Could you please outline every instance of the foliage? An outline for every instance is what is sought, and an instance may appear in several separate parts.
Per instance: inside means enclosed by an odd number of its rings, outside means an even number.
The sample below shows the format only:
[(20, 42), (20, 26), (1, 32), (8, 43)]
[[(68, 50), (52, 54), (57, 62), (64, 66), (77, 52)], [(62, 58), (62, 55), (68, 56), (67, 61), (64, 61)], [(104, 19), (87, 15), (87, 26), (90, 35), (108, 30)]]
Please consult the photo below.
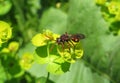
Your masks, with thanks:
[(120, 26), (118, 24), (120, 21), (120, 4), (119, 0), (113, 0), (109, 1), (105, 0), (96, 0), (96, 4), (97, 4), (101, 7), (101, 11), (104, 18), (107, 22), (108, 22), (110, 31), (112, 31), (114, 35), (118, 35), (120, 31), (119, 32), (120, 28), (119, 29)]
[[(120, 26), (119, 24), (120, 20), (120, 0), (50, 0), (0, 0), (0, 59), (0, 83), (59, 83), (116, 83), (120, 83), (120, 71), (119, 73), (120, 68), (119, 63), (120, 65), (120, 51), (119, 53), (120, 45), (120, 36), (119, 38)], [(69, 35), (81, 33), (85, 35), (85, 39), (78, 42), (69, 41), (64, 43), (64, 47), (56, 42), (57, 38), (59, 38), (63, 34), (67, 32)]]

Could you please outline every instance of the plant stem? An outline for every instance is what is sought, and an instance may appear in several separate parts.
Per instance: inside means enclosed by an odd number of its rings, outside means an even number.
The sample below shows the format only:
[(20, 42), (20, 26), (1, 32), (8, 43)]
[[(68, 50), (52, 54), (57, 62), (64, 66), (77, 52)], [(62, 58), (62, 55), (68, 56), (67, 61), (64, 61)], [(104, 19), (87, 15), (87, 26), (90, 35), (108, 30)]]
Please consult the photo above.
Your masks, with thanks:
[(48, 83), (49, 77), (50, 77), (50, 73), (48, 72), (47, 76), (46, 83)]

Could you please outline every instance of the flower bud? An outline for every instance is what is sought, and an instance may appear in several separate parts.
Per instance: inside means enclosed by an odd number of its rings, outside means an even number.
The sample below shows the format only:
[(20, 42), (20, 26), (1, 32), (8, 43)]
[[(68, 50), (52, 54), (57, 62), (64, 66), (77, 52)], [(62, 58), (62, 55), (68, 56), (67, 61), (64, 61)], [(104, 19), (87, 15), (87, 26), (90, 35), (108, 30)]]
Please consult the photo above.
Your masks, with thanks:
[(15, 42), (11, 42), (8, 47), (9, 50), (13, 52), (16, 52), (17, 51), (19, 47), (19, 43), (14, 41)]

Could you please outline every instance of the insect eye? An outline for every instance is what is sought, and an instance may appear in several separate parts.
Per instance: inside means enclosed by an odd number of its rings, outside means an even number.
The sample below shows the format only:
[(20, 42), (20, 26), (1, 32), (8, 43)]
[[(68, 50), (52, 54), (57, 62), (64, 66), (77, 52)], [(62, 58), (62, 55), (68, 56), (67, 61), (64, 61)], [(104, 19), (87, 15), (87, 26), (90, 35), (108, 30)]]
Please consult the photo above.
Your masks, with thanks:
[(72, 38), (71, 40), (75, 42), (79, 42), (79, 39), (77, 38)]
[(77, 42), (80, 40), (78, 39), (76, 37), (74, 41)]

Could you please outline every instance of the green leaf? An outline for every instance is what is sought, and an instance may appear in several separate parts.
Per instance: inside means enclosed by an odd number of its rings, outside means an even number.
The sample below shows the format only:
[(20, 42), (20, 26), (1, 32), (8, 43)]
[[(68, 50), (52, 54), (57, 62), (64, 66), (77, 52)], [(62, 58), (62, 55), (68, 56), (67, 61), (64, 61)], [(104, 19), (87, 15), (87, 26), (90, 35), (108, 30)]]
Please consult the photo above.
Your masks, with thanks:
[[(15, 57), (7, 56), (6, 54), (7, 58), (5, 58), (2, 60), (2, 64), (5, 69), (5, 72), (9, 73), (8, 74), (9, 76), (9, 74), (14, 77), (18, 76), (24, 74), (20, 72), (22, 72), (22, 70), (18, 62), (18, 59), (13, 58)], [(18, 74), (19, 74), (20, 75), (18, 75)]]
[(120, 82), (119, 78), (120, 80), (120, 71), (119, 73), (120, 68), (119, 63), (120, 65), (120, 51), (119, 53), (120, 46), (120, 42), (119, 44), (120, 38), (114, 42), (112, 46), (111, 44), (111, 50), (112, 48), (111, 55), (111, 56), (109, 60), (109, 66), (113, 69), (110, 70), (110, 74), (113, 78), (113, 80), (114, 78), (116, 82), (119, 83)]
[(51, 63), (47, 65), (47, 71), (53, 74), (63, 74), (64, 73), (61, 68), (61, 65), (59, 64), (53, 63)]
[(54, 8), (51, 8), (49, 9), (43, 13), (40, 24), (40, 27), (44, 29), (49, 29), (54, 32), (58, 33), (62, 33), (65, 32), (66, 28), (67, 20), (67, 14), (64, 12), (58, 9)]
[(5, 0), (7, 1), (0, 1), (0, 15), (4, 15), (9, 12), (12, 6), (12, 4), (10, 0)]
[(19, 54), (17, 55), (21, 57), (24, 53), (28, 53), (33, 54), (35, 50), (35, 47), (30, 43), (29, 43), (25, 45), (23, 49), (22, 47), (17, 54)]
[(78, 61), (74, 64), (72, 64), (70, 69), (69, 72), (66, 73), (60, 76), (57, 76), (51, 75), (51, 79), (55, 81), (55, 83), (61, 83), (61, 81), (64, 83), (97, 83), (95, 82), (100, 83), (110, 83), (109, 80), (102, 76), (96, 73), (93, 73), (90, 68), (85, 66), (84, 62), (81, 60), (82, 61)]
[[(69, 22), (69, 28), (68, 28), (71, 33), (81, 33), (85, 34), (86, 38), (82, 41), (81, 39), (81, 41), (83, 45), (84, 53), (84, 60), (91, 64), (92, 65), (101, 72), (106, 74), (108, 77), (110, 82), (111, 80), (114, 83), (116, 80), (112, 74), (112, 72), (111, 68), (112, 64), (111, 59), (115, 56), (111, 54), (115, 50), (120, 48), (116, 48), (113, 50), (112, 49), (114, 45), (118, 45), (119, 44), (114, 42), (118, 41), (119, 37), (116, 37), (111, 35), (107, 33), (108, 31), (108, 25), (103, 18), (101, 14), (100, 10), (95, 4), (92, 0), (75, 0), (71, 0), (70, 3), (71, 6), (70, 7), (68, 20)], [(119, 75), (119, 72), (116, 76), (117, 79)], [(118, 72), (118, 71), (119, 70), (115, 71)], [(96, 73), (98, 73), (97, 71)]]
[(42, 47), (38, 47), (36, 48), (34, 56), (35, 56), (35, 60), (40, 64), (44, 64), (48, 62), (48, 57), (47, 46), (40, 46)]
[(69, 71), (70, 63), (66, 62), (64, 62), (63, 58), (61, 58), (58, 56), (54, 55), (50, 55), (49, 60), (49, 64), (48, 62), (47, 68), (48, 72), (53, 73), (51, 74), (56, 74), (57, 75), (62, 74), (68, 71)]
[(42, 47), (37, 47), (35, 51), (36, 54), (42, 58), (44, 58), (48, 57), (47, 46), (40, 46)]
[(41, 65), (35, 62), (32, 66), (28, 71), (30, 74), (38, 78), (39, 77), (44, 77), (42, 76), (47, 77), (46, 65), (44, 64), (45, 65)]
[(3, 83), (5, 81), (6, 77), (4, 69), (1, 63), (1, 60), (0, 63), (0, 74), (1, 72), (0, 79), (0, 83)]

